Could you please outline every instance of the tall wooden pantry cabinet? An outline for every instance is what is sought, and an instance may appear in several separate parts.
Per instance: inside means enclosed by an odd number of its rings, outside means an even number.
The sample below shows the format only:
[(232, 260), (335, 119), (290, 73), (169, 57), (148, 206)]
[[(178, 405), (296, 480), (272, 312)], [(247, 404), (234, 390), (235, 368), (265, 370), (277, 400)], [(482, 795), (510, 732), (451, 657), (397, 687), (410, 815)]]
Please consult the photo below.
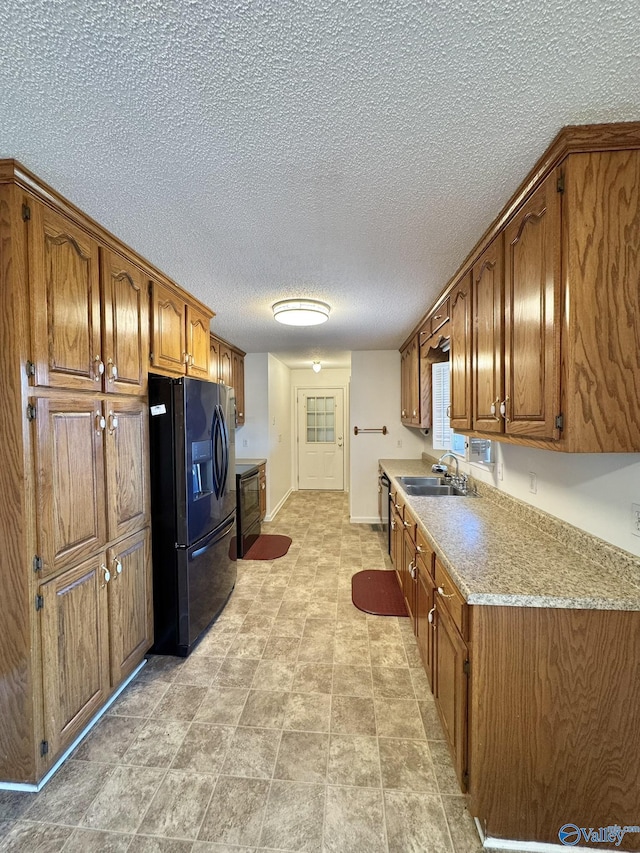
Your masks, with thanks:
[(147, 376), (149, 360), (149, 270), (132, 251), (13, 160), (0, 161), (0, 366), (2, 381), (0, 416), (0, 583), (0, 782), (37, 784), (143, 659), (153, 640), (149, 515)]

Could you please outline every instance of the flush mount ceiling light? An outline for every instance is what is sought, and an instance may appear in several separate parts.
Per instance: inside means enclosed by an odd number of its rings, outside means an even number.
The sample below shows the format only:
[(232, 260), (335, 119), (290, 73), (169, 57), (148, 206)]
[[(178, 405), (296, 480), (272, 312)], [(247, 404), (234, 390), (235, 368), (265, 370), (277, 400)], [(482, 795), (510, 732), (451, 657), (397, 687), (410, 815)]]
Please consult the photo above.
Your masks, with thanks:
[(312, 365), (312, 369), (315, 373), (319, 373), (321, 370), (321, 365), (320, 361), (314, 361)]
[(290, 300), (282, 300), (273, 304), (272, 308), (274, 317), (277, 321), (286, 325), (303, 326), (317, 325), (327, 321), (331, 309), (327, 303), (312, 299), (292, 299)]

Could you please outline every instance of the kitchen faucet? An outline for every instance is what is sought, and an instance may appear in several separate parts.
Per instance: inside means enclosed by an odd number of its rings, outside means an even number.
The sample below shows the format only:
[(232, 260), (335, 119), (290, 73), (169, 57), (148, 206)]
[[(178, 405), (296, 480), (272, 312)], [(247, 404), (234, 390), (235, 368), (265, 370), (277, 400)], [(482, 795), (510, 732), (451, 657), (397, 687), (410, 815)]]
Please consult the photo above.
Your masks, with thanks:
[[(457, 457), (451, 452), (447, 452), (440, 457), (438, 461), (438, 464), (442, 463), (448, 456), (455, 462), (455, 475), (456, 479), (459, 475), (459, 462)], [(433, 466), (432, 470), (436, 469), (437, 466)], [(449, 466), (447, 464), (447, 472)]]

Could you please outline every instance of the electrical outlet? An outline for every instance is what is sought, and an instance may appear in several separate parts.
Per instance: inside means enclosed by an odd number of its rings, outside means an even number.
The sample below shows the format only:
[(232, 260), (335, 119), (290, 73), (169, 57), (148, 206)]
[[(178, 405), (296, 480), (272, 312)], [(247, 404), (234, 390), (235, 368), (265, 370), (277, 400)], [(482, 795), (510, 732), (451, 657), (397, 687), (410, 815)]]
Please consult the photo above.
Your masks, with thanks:
[(245, 439), (243, 441), (243, 447), (248, 447), (248, 441), (249, 440)]
[(504, 463), (501, 462), (497, 463), (497, 477), (499, 481), (503, 481), (503, 464)]
[(640, 504), (635, 503), (630, 506), (632, 506), (632, 510), (631, 531), (633, 535), (640, 536)]
[(402, 447), (402, 439), (399, 439), (397, 442), (397, 447), (400, 448)]
[(282, 434), (279, 434), (278, 437), (278, 443), (282, 443)]
[(537, 494), (537, 474), (529, 471), (529, 492), (533, 494)]

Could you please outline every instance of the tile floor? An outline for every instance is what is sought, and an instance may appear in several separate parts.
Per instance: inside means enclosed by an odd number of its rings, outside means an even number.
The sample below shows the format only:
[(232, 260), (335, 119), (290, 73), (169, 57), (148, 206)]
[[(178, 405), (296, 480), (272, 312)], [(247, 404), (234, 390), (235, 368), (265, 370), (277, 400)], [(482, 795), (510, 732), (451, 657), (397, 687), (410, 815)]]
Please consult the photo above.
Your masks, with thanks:
[(426, 678), (407, 619), (367, 616), (351, 604), (351, 574), (364, 568), (383, 569), (389, 565), (382, 534), (348, 521), (348, 494), (297, 491), (265, 531), (290, 535), (294, 541), (287, 556), (273, 562), (239, 561), (237, 586), (226, 609), (188, 660), (151, 656), (148, 664), (49, 783), (38, 795), (0, 791), (0, 850), (165, 853), (224, 853), (272, 850), (329, 853), (477, 853), (481, 848), (454, 774)]

